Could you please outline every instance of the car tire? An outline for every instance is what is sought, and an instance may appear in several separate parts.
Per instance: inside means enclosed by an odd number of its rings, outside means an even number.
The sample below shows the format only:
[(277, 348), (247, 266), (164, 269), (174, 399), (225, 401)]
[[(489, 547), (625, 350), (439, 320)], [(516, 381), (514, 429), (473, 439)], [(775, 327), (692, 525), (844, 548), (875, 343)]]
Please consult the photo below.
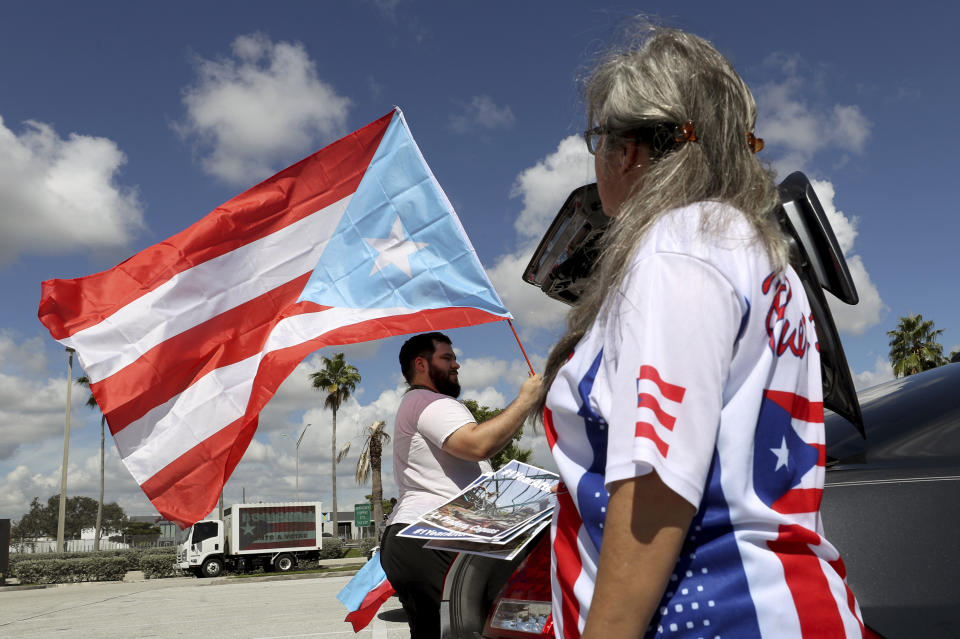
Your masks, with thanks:
[(202, 576), (209, 578), (221, 576), (223, 572), (223, 564), (222, 560), (216, 557), (205, 559), (200, 570)]
[(284, 554), (278, 555), (274, 561), (274, 566), (277, 572), (289, 572), (295, 567), (296, 561), (292, 555), (285, 553)]

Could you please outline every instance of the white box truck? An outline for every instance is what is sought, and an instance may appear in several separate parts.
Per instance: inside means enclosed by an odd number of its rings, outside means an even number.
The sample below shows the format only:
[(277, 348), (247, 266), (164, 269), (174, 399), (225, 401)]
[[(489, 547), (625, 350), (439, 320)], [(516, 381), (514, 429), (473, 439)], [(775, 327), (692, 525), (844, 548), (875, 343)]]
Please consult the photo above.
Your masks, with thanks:
[(289, 571), (300, 561), (318, 558), (322, 542), (322, 520), (321, 501), (283, 503), (234, 504), (224, 510), (224, 520), (210, 519), (198, 522), (187, 531), (185, 541), (179, 545), (176, 566), (204, 577), (218, 577), (226, 566), (238, 572), (261, 564), (266, 570)]

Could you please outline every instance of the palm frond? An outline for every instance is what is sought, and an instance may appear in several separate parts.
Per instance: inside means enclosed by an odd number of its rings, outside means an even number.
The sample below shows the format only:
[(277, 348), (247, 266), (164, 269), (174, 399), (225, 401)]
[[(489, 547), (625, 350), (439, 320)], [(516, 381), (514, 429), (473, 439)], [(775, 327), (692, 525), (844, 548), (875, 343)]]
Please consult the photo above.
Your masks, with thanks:
[(351, 446), (351, 442), (347, 441), (340, 449), (337, 454), (337, 461), (339, 464), (349, 451)]

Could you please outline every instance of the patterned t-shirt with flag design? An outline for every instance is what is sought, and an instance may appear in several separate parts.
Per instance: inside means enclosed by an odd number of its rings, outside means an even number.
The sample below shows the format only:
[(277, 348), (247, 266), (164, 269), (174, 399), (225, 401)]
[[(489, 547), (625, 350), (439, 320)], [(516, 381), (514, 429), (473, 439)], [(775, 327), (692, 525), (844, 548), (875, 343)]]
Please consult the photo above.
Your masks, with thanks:
[(655, 472), (670, 489), (698, 508), (663, 598), (645, 636), (739, 639), (754, 637), (862, 637), (863, 630), (858, 604), (846, 584), (844, 566), (835, 548), (824, 538), (819, 513), (825, 462), (821, 375), (817, 342), (811, 311), (801, 283), (792, 268), (774, 269), (742, 213), (728, 206), (711, 201), (665, 213), (650, 229), (618, 291), (608, 293), (606, 306), (551, 385), (545, 413), (546, 434), (566, 490), (560, 490), (552, 531), (554, 621), (558, 638), (577, 638), (583, 630), (594, 588), (610, 483)]

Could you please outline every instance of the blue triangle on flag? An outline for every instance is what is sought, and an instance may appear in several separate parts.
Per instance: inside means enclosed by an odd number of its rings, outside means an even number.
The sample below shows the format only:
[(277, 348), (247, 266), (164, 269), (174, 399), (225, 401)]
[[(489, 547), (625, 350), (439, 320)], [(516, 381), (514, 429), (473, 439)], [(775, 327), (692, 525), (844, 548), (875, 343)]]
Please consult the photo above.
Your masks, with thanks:
[(508, 313), (491, 285), (450, 204), (414, 142), (401, 113), (397, 110), (373, 158), (300, 298), (325, 306), (353, 308), (400, 308), (418, 310), (452, 307), (473, 307), (508, 317)]

